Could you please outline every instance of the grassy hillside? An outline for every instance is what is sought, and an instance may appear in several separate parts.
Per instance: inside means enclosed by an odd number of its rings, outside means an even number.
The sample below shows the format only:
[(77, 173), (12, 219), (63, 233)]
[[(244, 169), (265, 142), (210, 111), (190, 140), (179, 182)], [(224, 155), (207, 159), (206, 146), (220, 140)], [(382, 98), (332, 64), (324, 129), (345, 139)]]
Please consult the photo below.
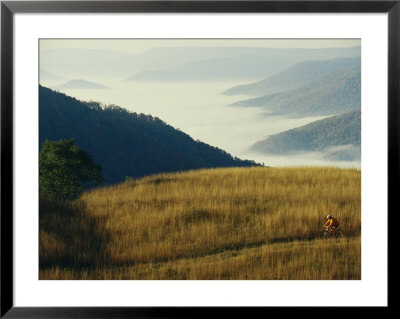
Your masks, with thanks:
[[(122, 184), (98, 189), (84, 194), (74, 202), (62, 204), (40, 200), (40, 279), (361, 279), (360, 247), (361, 215), (361, 172), (355, 169), (319, 168), (275, 168), (255, 167), (202, 170), (152, 176)], [(342, 239), (320, 240), (318, 236), (327, 213), (331, 213), (338, 218), (347, 236)]]
[(314, 151), (323, 150), (332, 146), (347, 145), (351, 144), (360, 149), (361, 145), (361, 111), (354, 111), (345, 114), (331, 117), (310, 123), (310, 124), (293, 129), (273, 135), (265, 140), (258, 142), (252, 146), (252, 150), (264, 153), (282, 154), (291, 152), (306, 151)]

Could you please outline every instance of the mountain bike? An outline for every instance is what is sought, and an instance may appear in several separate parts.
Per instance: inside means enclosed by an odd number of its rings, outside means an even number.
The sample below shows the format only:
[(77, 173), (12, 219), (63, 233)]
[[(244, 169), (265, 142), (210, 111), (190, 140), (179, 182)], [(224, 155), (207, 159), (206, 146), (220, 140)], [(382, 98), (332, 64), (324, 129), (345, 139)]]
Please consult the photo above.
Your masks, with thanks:
[(341, 229), (337, 228), (332, 230), (327, 227), (320, 233), (320, 238), (326, 239), (327, 238), (340, 238), (344, 237), (344, 231)]

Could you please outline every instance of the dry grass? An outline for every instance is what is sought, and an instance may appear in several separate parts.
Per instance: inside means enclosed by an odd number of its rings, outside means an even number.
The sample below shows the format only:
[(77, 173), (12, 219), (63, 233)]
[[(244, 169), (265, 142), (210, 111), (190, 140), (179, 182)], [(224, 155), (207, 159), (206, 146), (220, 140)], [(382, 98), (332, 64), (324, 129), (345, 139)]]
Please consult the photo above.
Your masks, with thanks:
[[(40, 279), (357, 279), (361, 279), (360, 246), (361, 219), (361, 172), (355, 169), (321, 168), (304, 167), (300, 168), (239, 168), (204, 170), (152, 176), (129, 183), (99, 189), (83, 194), (78, 200), (68, 204), (41, 202), (40, 217)], [(348, 237), (342, 240), (315, 240), (328, 212), (338, 218)]]

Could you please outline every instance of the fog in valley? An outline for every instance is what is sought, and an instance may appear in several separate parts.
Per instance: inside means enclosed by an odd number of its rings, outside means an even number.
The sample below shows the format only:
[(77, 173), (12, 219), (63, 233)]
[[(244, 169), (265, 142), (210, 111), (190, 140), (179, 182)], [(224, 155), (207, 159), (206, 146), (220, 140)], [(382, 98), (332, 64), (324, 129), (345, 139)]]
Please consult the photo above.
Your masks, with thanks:
[[(113, 47), (111, 54), (107, 55), (107, 43), (102, 51), (103, 56), (95, 55), (93, 59), (89, 58), (88, 40), (83, 48), (78, 48), (76, 43), (71, 47), (58, 46), (56, 39), (53, 47), (49, 40), (40, 40), (46, 42), (41, 44), (41, 75), (40, 84), (83, 101), (95, 101), (105, 105), (114, 104), (133, 112), (148, 114), (159, 118), (168, 124), (188, 134), (194, 139), (218, 147), (239, 158), (253, 160), (268, 166), (283, 166), (314, 165), (348, 167), (361, 167), (360, 160), (349, 160), (337, 159), (327, 156), (327, 152), (332, 152), (332, 146), (326, 150), (296, 152), (285, 154), (266, 154), (250, 150), (252, 145), (272, 135), (305, 125), (327, 117), (328, 115), (297, 117), (290, 117), (282, 114), (268, 115), (265, 108), (232, 106), (236, 102), (248, 99), (248, 95), (227, 95), (222, 93), (233, 87), (260, 81), (267, 77), (284, 70), (298, 62), (316, 59), (357, 56), (360, 47), (353, 48), (357, 43), (349, 43), (333, 50), (339, 50), (331, 56), (326, 51), (320, 52), (308, 58), (304, 51), (299, 52), (297, 61), (290, 53), (286, 58), (278, 53), (280, 64), (273, 61), (274, 55), (269, 53), (271, 60), (264, 62), (265, 72), (255, 65), (251, 56), (259, 56), (261, 61), (267, 59), (255, 51), (259, 47), (253, 47), (249, 50), (226, 56), (229, 50), (208, 48), (208, 52), (197, 51), (198, 54), (184, 54), (180, 57), (173, 53), (179, 51), (179, 47), (173, 46), (174, 52), (163, 55), (163, 51), (155, 49), (157, 44), (138, 53), (131, 53), (126, 50), (118, 52), (118, 47)], [(246, 71), (246, 65), (241, 65), (239, 71), (224, 75), (236, 63), (245, 61), (248, 54), (249, 72)], [(201, 66), (208, 62), (213, 63), (211, 78), (207, 78), (207, 71)], [(303, 49), (305, 50), (319, 48), (315, 43)], [(351, 149), (351, 146), (345, 145), (338, 149)], [(189, 47), (189, 52), (196, 52), (195, 47)], [(269, 47), (265, 44), (262, 48), (260, 40), (260, 48), (265, 49)], [(246, 44), (237, 42), (238, 48)], [(137, 58), (137, 62), (131, 60), (132, 55)], [(129, 63), (125, 70), (122, 63)], [(226, 61), (227, 65), (221, 65), (222, 61)], [(75, 83), (71, 80), (84, 80)], [(150, 53), (146, 59), (146, 52)], [(186, 45), (180, 42), (180, 46)], [(70, 67), (75, 63), (76, 67)]]

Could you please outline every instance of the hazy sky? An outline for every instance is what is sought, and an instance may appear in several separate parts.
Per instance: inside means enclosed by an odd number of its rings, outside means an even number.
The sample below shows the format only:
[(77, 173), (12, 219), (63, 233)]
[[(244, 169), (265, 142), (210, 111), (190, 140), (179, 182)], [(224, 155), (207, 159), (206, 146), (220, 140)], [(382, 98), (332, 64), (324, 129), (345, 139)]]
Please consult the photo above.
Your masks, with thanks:
[(345, 47), (358, 46), (362, 43), (360, 39), (270, 39), (180, 39), (40, 39), (40, 50), (68, 48), (79, 48), (92, 49), (113, 50), (121, 52), (132, 53), (143, 52), (153, 47), (168, 47), (191, 46), (229, 46), (283, 48), (316, 48)]

